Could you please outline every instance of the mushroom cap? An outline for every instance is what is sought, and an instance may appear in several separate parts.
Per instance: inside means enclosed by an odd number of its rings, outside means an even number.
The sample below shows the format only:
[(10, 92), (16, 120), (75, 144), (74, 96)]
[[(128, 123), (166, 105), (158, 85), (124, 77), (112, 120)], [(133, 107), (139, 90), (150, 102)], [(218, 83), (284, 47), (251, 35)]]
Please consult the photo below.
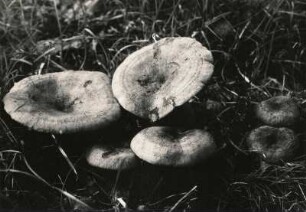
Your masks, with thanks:
[(290, 129), (284, 127), (280, 128), (277, 128), (269, 126), (261, 126), (261, 127), (254, 129), (249, 135), (246, 140), (250, 150), (259, 153), (262, 157), (264, 161), (271, 163), (275, 163), (288, 160), (293, 157), (296, 150), (298, 146), (298, 140), (294, 132)]
[(131, 149), (127, 147), (120, 147), (115, 148), (107, 146), (98, 145), (94, 145), (94, 146), (90, 148), (86, 155), (86, 159), (89, 165), (100, 168), (104, 169), (117, 170), (121, 170), (130, 169), (138, 165), (139, 161), (139, 160)]
[(264, 101), (263, 101), (257, 105), (255, 109), (256, 115), (262, 122), (268, 125), (277, 126), (290, 126), (296, 123), (299, 119), (300, 113), (298, 105), (295, 102), (292, 98), (285, 96), (276, 96)]
[(141, 131), (132, 139), (131, 144), (131, 148), (139, 158), (152, 164), (164, 165), (173, 166), (185, 166), (192, 165), (198, 162), (202, 161), (211, 155), (215, 152), (217, 147), (213, 139), (211, 134), (204, 130), (196, 129), (186, 131), (182, 131), (178, 129), (170, 127), (151, 127), (145, 129)]
[(179, 106), (186, 102), (193, 96), (199, 92), (211, 76), (213, 72), (213, 58), (211, 52), (194, 39), (182, 37), (176, 38), (164, 38), (150, 45), (144, 47), (128, 56), (120, 65), (115, 72), (113, 77), (112, 86), (114, 94), (121, 106), (128, 111), (140, 117), (154, 121), (158, 120), (172, 111), (174, 107)]
[(5, 111), (16, 121), (33, 129), (41, 132), (62, 133), (71, 133), (79, 131), (90, 130), (105, 126), (109, 124), (120, 117), (120, 107), (113, 95), (109, 78), (104, 73), (91, 71), (64, 71), (66, 72), (51, 73), (43, 75), (36, 75), (28, 77), (16, 83), (7, 95), (3, 99)]

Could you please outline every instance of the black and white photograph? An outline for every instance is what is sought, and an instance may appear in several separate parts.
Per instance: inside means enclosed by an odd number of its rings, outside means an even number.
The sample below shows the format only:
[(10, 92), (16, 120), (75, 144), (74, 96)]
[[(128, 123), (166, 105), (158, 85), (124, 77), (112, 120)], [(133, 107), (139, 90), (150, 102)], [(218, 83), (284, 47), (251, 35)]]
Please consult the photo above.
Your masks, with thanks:
[(107, 212), (132, 211), (149, 212), (285, 212), (306, 211), (306, 0), (0, 0), (0, 212)]

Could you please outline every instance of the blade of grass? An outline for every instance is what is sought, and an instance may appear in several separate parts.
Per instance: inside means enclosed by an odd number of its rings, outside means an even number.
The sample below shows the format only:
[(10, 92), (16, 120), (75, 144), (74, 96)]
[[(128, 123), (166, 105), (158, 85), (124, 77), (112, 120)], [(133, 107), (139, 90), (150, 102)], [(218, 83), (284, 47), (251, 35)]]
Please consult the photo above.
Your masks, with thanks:
[(50, 188), (62, 194), (68, 198), (73, 201), (90, 210), (92, 208), (84, 202), (79, 199), (73, 195), (68, 192), (58, 188), (50, 184), (33, 170), (33, 169), (28, 162), (25, 156), (23, 154), (22, 156), (23, 160), (26, 166), (35, 178), (46, 185)]
[(58, 140), (57, 139), (54, 134), (51, 134), (51, 136), (53, 139), (58, 149), (68, 164), (73, 171), (76, 176), (78, 177), (78, 174), (73, 164), (64, 150), (59, 144)]
[(195, 186), (190, 190), (182, 197), (173, 205), (168, 212), (173, 212), (184, 200), (194, 192), (196, 191), (197, 187), (198, 186)]

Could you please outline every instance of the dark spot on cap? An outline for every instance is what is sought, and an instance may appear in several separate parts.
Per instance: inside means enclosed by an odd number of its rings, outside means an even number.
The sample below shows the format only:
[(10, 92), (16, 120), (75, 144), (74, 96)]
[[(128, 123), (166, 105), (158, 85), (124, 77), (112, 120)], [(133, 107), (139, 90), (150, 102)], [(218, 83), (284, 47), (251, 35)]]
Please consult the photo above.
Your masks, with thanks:
[(266, 148), (269, 148), (278, 142), (278, 138), (277, 133), (276, 131), (272, 131), (270, 134), (269, 133), (265, 139), (266, 143), (264, 144), (266, 144)]
[(54, 110), (62, 112), (70, 112), (74, 109), (72, 107), (78, 99), (78, 98), (75, 99), (71, 101), (70, 96), (67, 94), (61, 91), (59, 86), (56, 80), (52, 79), (49, 79), (49, 80), (33, 84), (32, 88), (28, 91), (29, 99), (30, 99), (35, 103), (41, 107), (46, 109), (49, 110)]
[(160, 47), (158, 43), (155, 43), (153, 46), (153, 58), (154, 60), (158, 60), (160, 58), (161, 52)]
[(281, 102), (275, 101), (271, 101), (267, 103), (269, 104), (268, 105), (270, 109), (275, 110), (279, 110), (282, 106)]
[(85, 88), (89, 85), (92, 84), (92, 80), (88, 80), (84, 83), (83, 87)]

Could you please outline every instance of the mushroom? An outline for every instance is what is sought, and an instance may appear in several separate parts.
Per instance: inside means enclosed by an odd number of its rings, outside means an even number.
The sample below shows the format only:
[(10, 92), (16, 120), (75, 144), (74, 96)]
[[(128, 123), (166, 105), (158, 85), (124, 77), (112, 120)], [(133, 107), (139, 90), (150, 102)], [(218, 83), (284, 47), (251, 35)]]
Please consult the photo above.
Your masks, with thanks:
[(174, 108), (183, 104), (200, 91), (211, 76), (213, 72), (213, 58), (211, 52), (204, 47), (198, 42), (191, 38), (179, 37), (177, 38), (164, 38), (133, 53), (126, 58), (120, 65), (115, 72), (113, 77), (112, 86), (114, 94), (121, 106), (128, 111), (144, 119), (149, 119), (154, 122), (170, 113)]
[(266, 124), (274, 126), (290, 126), (296, 123), (299, 119), (300, 113), (298, 105), (296, 104), (292, 98), (285, 96), (276, 96), (264, 101), (263, 101), (257, 105), (256, 104), (255, 110), (257, 118)]
[(139, 160), (131, 149), (127, 147), (116, 147), (118, 148), (108, 146), (98, 145), (93, 145), (86, 154), (86, 159), (89, 165), (100, 168), (104, 169), (117, 170), (121, 170), (130, 169), (134, 167), (138, 164)]
[(196, 129), (185, 131), (170, 127), (150, 127), (145, 129), (141, 131), (132, 139), (131, 144), (131, 148), (139, 158), (152, 164), (164, 165), (173, 166), (185, 166), (192, 165), (205, 159), (211, 155), (215, 152), (217, 147), (213, 139), (211, 134), (204, 130)]
[(87, 71), (64, 71), (66, 72), (51, 73), (43, 75), (36, 75), (28, 77), (16, 83), (7, 95), (3, 99), (5, 111), (16, 121), (35, 130), (42, 132), (59, 133), (72, 133), (86, 130), (90, 130), (106, 126), (120, 117), (120, 107), (113, 95), (110, 84), (110, 80), (104, 73)]
[(261, 126), (261, 127), (254, 129), (249, 135), (246, 140), (248, 146), (250, 150), (260, 154), (262, 156), (263, 160), (269, 163), (277, 163), (282, 161), (286, 161), (292, 158), (298, 146), (298, 140), (294, 132), (290, 129), (284, 127), (280, 128), (277, 128), (269, 126)]

